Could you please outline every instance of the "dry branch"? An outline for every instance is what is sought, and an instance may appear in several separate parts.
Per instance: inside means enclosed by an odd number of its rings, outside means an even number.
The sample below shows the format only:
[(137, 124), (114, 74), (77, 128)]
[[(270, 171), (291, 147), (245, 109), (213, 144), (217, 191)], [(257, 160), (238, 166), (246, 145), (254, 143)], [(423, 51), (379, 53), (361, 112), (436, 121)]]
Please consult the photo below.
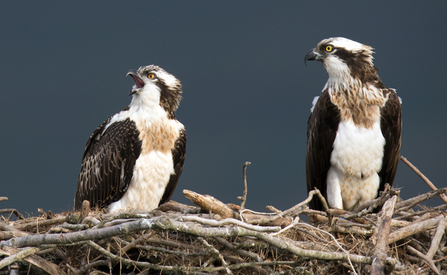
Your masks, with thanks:
[(243, 176), (244, 190), (243, 195), (242, 197), (238, 197), (241, 201), (240, 210), (242, 210), (245, 208), (245, 204), (247, 199), (248, 187), (246, 176), (246, 168), (252, 163), (247, 161), (247, 162), (244, 163), (243, 168)]
[(443, 234), (444, 236), (445, 231), (447, 228), (447, 217), (444, 217), (446, 218), (440, 220), (435, 234), (432, 240), (432, 242), (429, 250), (426, 255), (428, 257), (426, 258), (432, 259), (436, 252), (438, 248), (441, 241)]
[[(404, 157), (402, 156), (399, 158), (405, 163), (420, 177), (424, 180), (429, 187), (433, 190), (437, 190), (437, 187), (422, 173), (410, 162)], [(440, 193), (439, 195), (442, 200), (447, 204), (447, 197), (443, 192), (442, 194)]]
[(431, 269), (437, 274), (439, 275), (440, 274), (438, 269), (436, 267), (431, 259), (427, 257), (419, 251), (412, 247), (413, 246), (408, 246), (407, 249), (415, 255), (419, 257), (426, 262)]
[(184, 196), (188, 198), (193, 203), (201, 208), (205, 211), (209, 211), (216, 214), (220, 215), (223, 219), (230, 218), (237, 218), (236, 213), (232, 210), (225, 204), (211, 196), (207, 195), (202, 195), (192, 191), (184, 189), (183, 192)]
[(388, 250), (388, 242), (391, 225), (391, 217), (393, 216), (394, 208), (397, 198), (396, 194), (393, 197), (386, 201), (382, 209), (382, 213), (378, 220), (379, 225), (376, 245), (374, 249), (373, 256), (373, 261), (371, 269), (371, 274), (374, 275), (390, 274), (392, 270), (385, 270), (385, 261), (388, 256), (387, 252)]
[[(61, 275), (66, 275), (66, 273), (62, 270), (55, 264), (46, 260), (39, 256), (34, 253), (38, 253), (40, 249), (34, 252), (34, 248), (29, 249), (25, 250), (20, 250), (15, 248), (9, 247), (5, 247), (6, 251), (11, 254), (12, 259), (17, 260), (21, 259), (21, 257), (22, 256), (27, 254), (27, 253), (31, 253), (29, 255), (23, 258), (26, 261), (34, 265), (50, 274)], [(22, 252), (23, 254), (20, 256), (17, 255)], [(2, 268), (2, 264), (0, 262), (0, 269)], [(27, 251), (26, 253), (23, 251)]]
[(444, 216), (440, 215), (438, 217), (430, 219), (425, 221), (417, 222), (411, 224), (405, 227), (399, 229), (391, 233), (389, 237), (389, 243), (393, 243), (397, 241), (405, 238), (414, 235), (432, 228), (436, 226), (443, 217)]

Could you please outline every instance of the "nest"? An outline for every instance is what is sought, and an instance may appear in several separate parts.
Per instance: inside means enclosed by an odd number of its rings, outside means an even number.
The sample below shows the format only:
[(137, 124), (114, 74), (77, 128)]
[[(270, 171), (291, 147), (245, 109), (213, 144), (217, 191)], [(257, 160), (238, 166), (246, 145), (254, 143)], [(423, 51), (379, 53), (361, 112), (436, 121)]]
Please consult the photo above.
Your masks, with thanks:
[[(211, 196), (203, 195), (187, 190), (182, 191), (196, 206), (191, 206), (171, 201), (150, 212), (133, 211), (111, 214), (89, 209), (89, 203), (85, 201), (81, 212), (54, 214), (41, 211), (41, 217), (25, 218), (13, 209), (0, 210), (16, 216), (15, 222), (4, 217), (0, 224), (0, 274), (324, 274), (421, 274), (426, 273), (447, 274), (447, 252), (445, 232), (447, 227), (445, 212), (447, 204), (429, 208), (422, 206), (422, 202), (438, 196), (445, 201), (447, 188), (437, 189), (406, 200), (399, 200), (400, 191), (388, 187), (377, 199), (360, 206), (355, 212), (350, 212), (325, 208), (325, 211), (310, 210), (307, 205), (314, 196), (318, 196), (325, 206), (325, 201), (318, 190), (311, 191), (307, 199), (284, 212), (268, 206), (269, 213), (259, 213), (243, 208), (247, 197), (247, 187), (244, 175), (245, 189), (241, 205), (226, 204)], [(309, 222), (301, 221), (300, 216), (307, 215)], [(375, 214), (374, 209), (382, 209)]]

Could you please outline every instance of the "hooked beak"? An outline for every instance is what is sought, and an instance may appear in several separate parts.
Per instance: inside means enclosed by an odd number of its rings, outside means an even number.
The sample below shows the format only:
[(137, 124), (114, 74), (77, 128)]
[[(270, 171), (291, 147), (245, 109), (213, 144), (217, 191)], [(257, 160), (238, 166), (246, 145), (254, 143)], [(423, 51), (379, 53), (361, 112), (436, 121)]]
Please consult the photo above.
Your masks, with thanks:
[(319, 53), (315, 52), (315, 49), (310, 49), (312, 50), (308, 51), (304, 58), (305, 65), (307, 65), (307, 60), (311, 60), (309, 61), (315, 60), (319, 60), (321, 59), (321, 55)]
[(135, 72), (129, 71), (126, 76), (128, 76), (130, 75), (133, 79), (135, 83), (135, 85), (133, 85), (131, 92), (130, 91), (129, 95), (132, 95), (139, 92), (140, 89), (144, 87), (145, 83), (143, 81)]

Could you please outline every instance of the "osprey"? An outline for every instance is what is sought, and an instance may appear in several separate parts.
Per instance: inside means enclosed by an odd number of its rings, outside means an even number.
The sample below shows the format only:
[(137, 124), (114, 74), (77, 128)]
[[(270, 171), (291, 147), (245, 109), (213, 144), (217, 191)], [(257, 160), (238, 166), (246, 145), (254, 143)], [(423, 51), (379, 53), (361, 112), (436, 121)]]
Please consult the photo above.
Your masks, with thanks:
[(75, 209), (80, 209), (84, 200), (88, 200), (92, 206), (101, 208), (106, 207), (112, 212), (129, 209), (151, 210), (170, 199), (176, 186), (183, 169), (186, 147), (186, 136), (185, 127), (174, 116), (181, 100), (182, 88), (180, 81), (160, 67), (153, 65), (141, 67), (135, 72), (129, 72), (135, 83), (130, 94), (132, 98), (130, 105), (101, 124), (88, 139), (83, 156), (75, 197)]
[[(320, 96), (314, 99), (313, 106), (308, 122), (307, 135), (306, 178), (308, 191), (318, 188), (326, 199), (330, 207), (347, 210), (354, 210), (365, 201), (375, 199), (384, 188), (385, 183), (392, 185), (397, 169), (401, 145), (401, 102), (394, 89), (386, 88), (377, 74), (378, 70), (373, 66), (372, 47), (341, 37), (336, 37), (323, 40), (313, 49), (306, 54), (305, 60), (317, 60), (322, 62), (329, 76), (328, 80)], [(323, 204), (317, 199), (313, 199), (310, 204), (311, 208), (321, 210)]]

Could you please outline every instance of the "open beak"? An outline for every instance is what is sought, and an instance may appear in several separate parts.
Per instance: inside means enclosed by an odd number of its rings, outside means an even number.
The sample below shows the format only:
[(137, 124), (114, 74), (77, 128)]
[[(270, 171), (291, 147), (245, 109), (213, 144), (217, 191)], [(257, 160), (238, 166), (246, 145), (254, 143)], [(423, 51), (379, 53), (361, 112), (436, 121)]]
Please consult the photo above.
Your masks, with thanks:
[(145, 83), (143, 81), (135, 72), (131, 71), (129, 72), (128, 72), (126, 76), (128, 76), (130, 75), (133, 79), (135, 83), (135, 85), (133, 85), (131, 92), (130, 91), (129, 95), (132, 95), (139, 92), (140, 89), (144, 87)]

